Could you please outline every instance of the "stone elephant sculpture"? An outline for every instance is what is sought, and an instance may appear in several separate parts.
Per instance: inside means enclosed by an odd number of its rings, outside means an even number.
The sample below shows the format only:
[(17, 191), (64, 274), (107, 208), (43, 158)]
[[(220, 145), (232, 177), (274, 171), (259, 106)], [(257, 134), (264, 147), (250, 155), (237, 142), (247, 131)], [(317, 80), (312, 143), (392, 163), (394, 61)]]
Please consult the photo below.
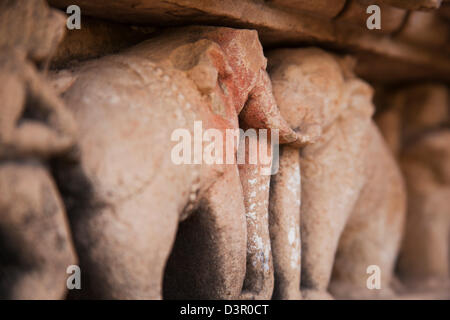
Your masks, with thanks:
[(439, 289), (448, 290), (450, 283), (449, 245), (450, 219), (450, 150), (449, 105), (448, 90), (446, 86), (436, 83), (423, 83), (408, 86), (390, 94), (383, 101), (387, 108), (376, 117), (377, 123), (389, 142), (391, 148), (398, 158), (406, 181), (408, 200), (408, 209), (405, 233), (398, 261), (398, 276), (408, 290), (419, 291), (426, 291), (432, 289)]
[[(372, 87), (352, 75), (351, 60), (334, 56), (316, 48), (274, 50), (268, 54), (269, 68), (274, 95), (282, 115), (296, 132), (306, 138), (303, 147), (284, 145), (280, 151), (280, 166), (278, 174), (274, 176), (270, 198), (270, 229), (272, 241), (275, 276), (275, 298), (292, 299), (303, 297), (309, 299), (323, 299), (332, 298), (328, 291), (336, 298), (363, 298), (386, 297), (391, 295), (390, 282), (402, 235), (405, 211), (405, 195), (402, 177), (392, 156), (371, 118), (373, 112)], [(367, 286), (368, 275), (366, 271), (371, 265), (379, 266), (381, 290), (369, 290)]]
[(74, 120), (45, 78), (36, 67), (49, 58), (61, 39), (64, 32), (64, 16), (48, 8), (46, 1), (14, 1), (0, 0), (0, 97), (1, 101), (0, 112), (0, 299), (56, 299), (63, 298), (66, 292), (66, 270), (69, 265), (76, 263), (76, 255), (73, 246), (63, 203), (52, 177), (47, 168), (48, 161), (55, 157), (70, 153), (75, 141), (76, 126)]
[[(227, 129), (238, 129), (240, 120), (243, 127), (278, 129), (280, 143), (294, 142), (298, 137), (280, 116), (271, 91), (270, 81), (265, 70), (266, 62), (256, 31), (209, 27), (190, 27), (169, 31), (118, 54), (84, 63), (72, 70), (61, 71), (55, 77), (55, 85), (60, 88), (65, 102), (72, 111), (79, 126), (78, 141), (81, 159), (79, 163), (56, 163), (55, 169), (69, 209), (71, 224), (83, 274), (85, 296), (100, 298), (161, 299), (164, 276), (164, 298), (271, 298), (273, 282), (267, 214), (268, 186), (270, 176), (260, 176), (257, 169), (263, 164), (241, 165), (212, 163), (175, 164), (171, 155), (176, 145), (171, 137), (178, 128), (187, 129), (190, 136), (194, 136), (194, 121), (200, 121), (204, 129), (216, 129), (223, 133)], [(262, 203), (251, 217), (245, 214), (255, 195)], [(236, 148), (232, 146), (227, 151), (235, 158)], [(177, 238), (174, 244), (178, 226), (182, 220)], [(191, 154), (195, 159), (196, 148)]]

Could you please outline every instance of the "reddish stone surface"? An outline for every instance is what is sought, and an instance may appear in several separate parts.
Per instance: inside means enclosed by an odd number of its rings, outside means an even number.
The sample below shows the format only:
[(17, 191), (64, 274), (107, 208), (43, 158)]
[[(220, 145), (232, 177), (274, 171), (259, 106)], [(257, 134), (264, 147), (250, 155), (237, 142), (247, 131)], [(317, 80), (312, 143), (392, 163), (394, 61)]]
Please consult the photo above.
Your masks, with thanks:
[[(82, 269), (82, 291), (70, 291), (70, 298), (167, 299), (214, 299), (449, 298), (449, 229), (450, 139), (448, 115), (448, 88), (437, 80), (450, 81), (448, 1), (433, 0), (274, 0), (266, 1), (244, 0), (203, 1), (187, 0), (49, 0), (62, 11), (49, 8), (45, 1), (0, 0), (0, 235), (0, 298), (27, 299), (64, 299), (66, 292), (67, 266), (78, 263)], [(196, 135), (197, 122), (223, 150), (222, 161), (239, 158), (238, 145), (228, 145), (227, 129), (267, 129), (269, 134), (279, 131), (280, 152), (260, 136), (247, 136), (243, 163), (223, 164), (211, 155), (211, 140)], [(65, 30), (65, 8), (75, 3), (81, 7), (81, 30)], [(366, 30), (367, 6), (374, 3), (381, 7), (381, 30)], [(382, 290), (367, 290), (368, 265), (380, 266)], [(191, 164), (181, 162), (180, 128), (189, 138)], [(384, 140), (373, 123), (373, 87), (377, 92), (379, 107), (376, 119)], [(318, 46), (344, 55), (331, 54), (309, 46)], [(409, 209), (404, 222), (405, 190)], [(398, 275), (392, 276), (396, 259)], [(406, 187), (398, 168), (400, 163)], [(357, 77), (370, 81), (372, 87)]]
[[(72, 111), (80, 128), (78, 139), (81, 155), (80, 166), (59, 169), (60, 179), (72, 182), (65, 195), (78, 199), (69, 211), (82, 266), (90, 276), (85, 295), (103, 298), (161, 298), (163, 272), (170, 253), (165, 279), (164, 296), (168, 298), (188, 297), (193, 298), (270, 298), (273, 282), (272, 267), (266, 263), (259, 265), (247, 261), (267, 248), (268, 242), (267, 203), (261, 208), (261, 227), (255, 229), (245, 214), (245, 202), (253, 192), (253, 186), (242, 184), (236, 164), (226, 165), (213, 164), (177, 165), (170, 158), (175, 143), (169, 139), (176, 128), (184, 128), (192, 134), (195, 119), (201, 120), (204, 129), (215, 128), (225, 135), (225, 129), (238, 129), (238, 113), (244, 126), (255, 128), (279, 129), (282, 142), (293, 142), (298, 138), (278, 112), (265, 69), (266, 63), (256, 31), (209, 27), (191, 27), (169, 31), (118, 54), (87, 62), (62, 75), (64, 100)], [(262, 177), (250, 167), (243, 165), (239, 169), (249, 180), (258, 179), (267, 187), (257, 199), (268, 198), (268, 177)], [(251, 254), (247, 251), (246, 240), (258, 237), (267, 245)], [(103, 265), (111, 265), (113, 272), (106, 275), (100, 270)], [(179, 221), (191, 216), (179, 227), (177, 239), (171, 251)], [(259, 288), (261, 273), (264, 289)], [(246, 272), (245, 291), (241, 292)]]

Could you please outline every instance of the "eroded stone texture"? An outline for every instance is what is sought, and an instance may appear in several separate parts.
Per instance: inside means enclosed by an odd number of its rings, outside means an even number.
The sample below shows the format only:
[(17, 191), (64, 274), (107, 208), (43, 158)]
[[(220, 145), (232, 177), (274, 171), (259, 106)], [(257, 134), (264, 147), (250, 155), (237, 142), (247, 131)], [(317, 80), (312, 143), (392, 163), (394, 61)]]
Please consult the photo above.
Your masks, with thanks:
[(301, 180), (299, 161), (299, 152), (298, 148), (287, 146), (282, 146), (280, 151), (279, 170), (277, 174), (272, 177), (270, 195), (270, 218), (269, 222), (274, 265), (275, 286), (273, 296), (274, 299), (282, 299), (297, 300), (302, 298), (300, 292), (301, 252), (300, 230)]
[[(361, 58), (358, 70), (370, 78), (386, 82), (433, 75), (448, 78), (449, 65), (445, 55), (426, 48), (441, 48), (448, 42), (448, 27), (432, 14), (411, 14), (396, 39), (365, 31), (365, 1), (302, 1), (228, 1), (202, 2), (187, 0), (154, 1), (142, 0), (98, 1), (52, 0), (62, 8), (75, 2), (82, 5), (82, 29), (71, 32), (60, 46), (65, 16), (47, 8), (43, 1), (0, 1), (0, 97), (5, 104), (0, 116), (0, 251), (0, 296), (11, 298), (61, 298), (65, 293), (66, 266), (76, 262), (65, 217), (65, 210), (45, 161), (60, 157), (53, 165), (70, 211), (83, 269), (83, 297), (112, 298), (161, 298), (163, 277), (165, 298), (209, 298), (270, 299), (275, 279), (274, 299), (301, 299), (300, 274), (305, 298), (332, 298), (326, 291), (331, 278), (330, 292), (336, 297), (379, 297), (366, 289), (367, 265), (380, 265), (382, 273), (382, 297), (390, 297), (389, 282), (402, 224), (403, 192), (399, 176), (371, 120), (371, 89), (353, 76), (352, 61), (310, 49), (273, 52), (273, 72), (283, 117), (279, 114), (265, 68), (266, 62), (255, 31), (192, 27), (169, 31), (124, 52), (77, 65), (77, 61), (109, 54), (142, 40), (148, 34), (144, 29), (84, 18), (85, 13), (131, 24), (211, 23), (259, 29), (267, 46), (315, 42), (358, 51)], [(448, 129), (434, 130), (447, 111), (442, 106), (442, 90), (415, 87), (408, 101), (427, 107), (386, 113), (387, 141), (401, 157), (412, 199), (400, 267), (403, 279), (412, 289), (440, 285), (448, 282), (448, 200)], [(271, 181), (269, 216), (268, 207), (270, 177), (259, 172), (268, 165), (174, 165), (171, 152), (176, 144), (170, 138), (176, 128), (185, 128), (192, 135), (194, 120), (202, 120), (203, 129), (271, 128), (281, 130), (280, 171)], [(405, 11), (389, 7), (386, 3), (408, 9), (438, 7), (440, 0), (381, 0), (383, 32), (400, 31)], [(52, 89), (37, 68), (50, 64), (55, 68), (74, 64), (74, 70), (61, 70), (51, 73)], [(55, 93), (62, 93), (82, 130), (77, 133), (75, 123)], [(80, 143), (80, 162), (70, 153), (76, 137)], [(417, 233), (425, 237), (417, 249)]]
[(383, 133), (387, 137), (391, 147), (397, 154), (405, 177), (408, 194), (408, 211), (405, 234), (399, 258), (398, 268), (400, 278), (409, 290), (413, 289), (420, 292), (439, 289), (448, 290), (450, 281), (449, 272), (449, 242), (450, 216), (449, 206), (450, 192), (449, 182), (450, 146), (450, 132), (448, 128), (449, 111), (448, 106), (449, 100), (446, 86), (434, 83), (425, 83), (407, 87), (399, 90), (386, 99), (387, 109), (377, 117), (377, 121)]
[[(272, 268), (264, 269), (266, 264), (254, 264), (255, 281), (246, 281), (246, 291), (241, 293), (247, 268), (254, 265), (247, 262), (247, 237), (260, 237), (264, 244), (268, 244), (268, 231), (247, 227), (244, 202), (249, 199), (252, 189), (241, 184), (239, 171), (246, 172), (246, 179), (259, 179), (250, 168), (216, 164), (175, 164), (171, 155), (175, 143), (171, 137), (175, 129), (184, 128), (193, 137), (194, 120), (202, 121), (203, 130), (216, 129), (225, 136), (225, 129), (238, 129), (238, 113), (242, 124), (248, 127), (280, 129), (280, 142), (294, 142), (298, 137), (281, 117), (272, 95), (269, 78), (265, 70), (266, 62), (256, 31), (208, 27), (191, 27), (169, 31), (121, 53), (82, 64), (71, 72), (62, 72), (65, 101), (74, 114), (80, 128), (78, 139), (81, 152), (80, 166), (68, 166), (62, 163), (58, 171), (65, 187), (75, 239), (85, 276), (88, 280), (84, 293), (91, 297), (106, 298), (161, 298), (163, 272), (173, 245), (164, 280), (164, 296), (168, 298), (270, 298)], [(179, 227), (176, 243), (174, 242), (179, 220), (185, 220)], [(227, 148), (234, 158), (236, 150)], [(258, 185), (264, 186), (268, 183), (262, 179)], [(264, 285), (259, 286), (262, 272)], [(257, 250), (264, 253), (266, 246)]]
[[(270, 180), (271, 176), (267, 171), (264, 175), (263, 169), (270, 170), (272, 163), (272, 152), (270, 142), (270, 136), (268, 141), (258, 136), (246, 138), (242, 143), (245, 144), (245, 164), (239, 164), (239, 174), (244, 194), (244, 203), (247, 226), (247, 253), (246, 276), (243, 287), (242, 299), (269, 299), (272, 297), (274, 280), (273, 269), (272, 252), (269, 231), (269, 198)], [(258, 163), (252, 165), (250, 159), (256, 155), (258, 158)], [(261, 156), (265, 156), (269, 161), (263, 163)]]
[[(269, 53), (269, 70), (273, 85), (273, 91), (282, 115), (300, 136), (309, 129), (318, 127), (315, 143), (307, 144), (301, 149), (296, 171), (301, 169), (301, 198), (300, 221), (302, 254), (301, 269), (301, 285), (303, 297), (310, 299), (330, 298), (327, 289), (337, 298), (362, 298), (391, 297), (392, 293), (389, 287), (402, 233), (405, 209), (405, 196), (402, 178), (395, 162), (371, 118), (373, 111), (372, 88), (352, 75), (351, 60), (335, 57), (319, 49), (309, 48), (305, 49), (282, 49)], [(381, 270), (381, 290), (369, 290), (366, 286), (367, 277), (366, 268), (371, 265), (378, 265)], [(276, 289), (287, 298), (298, 296), (300, 283), (284, 288)], [(280, 234), (272, 236), (289, 239), (289, 223), (298, 216), (293, 212), (296, 216), (281, 222), (287, 226), (279, 229)], [(284, 267), (282, 278), (298, 280), (297, 270)], [(289, 207), (298, 207), (298, 199), (291, 197)], [(295, 240), (284, 251), (285, 256), (295, 247)], [(279, 255), (274, 252), (274, 266), (281, 265), (276, 260)], [(280, 200), (279, 208), (271, 213), (283, 212), (280, 208), (284, 199)], [(284, 193), (292, 192), (288, 188)]]
[(66, 290), (66, 267), (77, 262), (68, 228), (64, 207), (57, 189), (44, 161), (68, 152), (73, 146), (76, 127), (72, 117), (33, 63), (43, 63), (51, 56), (63, 34), (64, 18), (53, 10), (49, 9), (44, 1), (15, 1), (1, 0), (0, 5), (0, 95), (1, 102), (0, 123), (0, 297), (10, 299), (54, 299), (63, 298)]

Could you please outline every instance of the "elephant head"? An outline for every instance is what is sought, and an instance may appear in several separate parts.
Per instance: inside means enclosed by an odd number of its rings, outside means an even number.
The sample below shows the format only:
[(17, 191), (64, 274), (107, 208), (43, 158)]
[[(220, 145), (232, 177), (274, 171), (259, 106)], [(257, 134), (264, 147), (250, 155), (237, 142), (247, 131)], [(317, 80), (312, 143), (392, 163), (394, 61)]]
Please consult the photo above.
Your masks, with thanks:
[[(367, 178), (367, 172), (377, 169), (376, 178), (385, 181), (392, 177), (393, 191), (400, 195), (396, 200), (400, 209), (402, 189), (401, 179), (371, 120), (374, 109), (372, 101), (373, 91), (370, 86), (352, 74), (352, 60), (341, 58), (316, 48), (276, 50), (268, 54), (269, 70), (273, 85), (273, 91), (282, 115), (301, 138), (301, 143), (295, 142), (280, 149), (280, 173), (271, 180), (271, 229), (276, 280), (276, 298), (298, 298), (301, 278), (302, 295), (307, 298), (318, 299), (331, 298), (327, 291), (329, 286), (338, 246), (344, 226), (350, 221), (351, 213), (360, 210), (355, 206), (355, 202), (367, 204), (361, 193), (362, 188), (374, 182)], [(345, 261), (338, 269), (340, 274), (353, 273), (361, 277), (365, 276), (357, 257), (351, 273), (348, 260), (354, 252), (350, 251), (338, 262)], [(387, 206), (379, 211), (379, 215), (395, 215), (401, 218), (391, 225), (396, 229), (401, 223), (402, 210), (394, 211)], [(392, 200), (392, 193), (384, 191), (377, 194), (388, 202)], [(388, 244), (394, 249), (399, 238), (395, 238)], [(374, 164), (374, 155), (385, 161)], [(392, 259), (386, 262), (389, 271)], [(385, 219), (373, 215), (370, 219)], [(350, 236), (357, 236), (358, 231)], [(300, 244), (302, 249), (300, 261)], [(357, 286), (360, 282), (351, 284)]]
[(371, 88), (361, 80), (355, 78), (352, 69), (355, 61), (348, 57), (338, 57), (317, 48), (306, 48), (304, 49), (286, 49), (276, 50), (268, 54), (269, 62), (268, 70), (272, 79), (273, 90), (281, 115), (295, 131), (300, 138), (290, 145), (299, 147), (314, 143), (321, 136), (323, 132), (346, 113), (350, 109), (370, 120), (373, 110), (373, 106), (371, 101), (373, 93)]
[(236, 114), (240, 114), (241, 126), (258, 129), (278, 129), (281, 143), (293, 142), (299, 138), (279, 113), (272, 91), (271, 83), (266, 71), (267, 60), (264, 56), (257, 32), (252, 30), (194, 26), (182, 29), (184, 34), (180, 35), (179, 30), (169, 31), (156, 41), (145, 42), (133, 49), (135, 52), (141, 48), (146, 51), (146, 56), (161, 63), (168, 64), (180, 70), (185, 71), (188, 77), (193, 80), (205, 99), (211, 106), (212, 111), (230, 123), (233, 127), (238, 128)]

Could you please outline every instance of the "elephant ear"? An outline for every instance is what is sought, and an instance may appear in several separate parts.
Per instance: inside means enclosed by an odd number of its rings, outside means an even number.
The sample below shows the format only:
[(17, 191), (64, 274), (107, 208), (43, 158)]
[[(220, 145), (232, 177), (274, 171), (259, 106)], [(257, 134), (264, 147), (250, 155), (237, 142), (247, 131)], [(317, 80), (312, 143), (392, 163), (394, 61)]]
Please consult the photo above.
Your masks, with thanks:
[(185, 72), (188, 76), (196, 85), (198, 89), (202, 94), (207, 95), (213, 91), (216, 88), (219, 78), (224, 78), (231, 74), (232, 71), (222, 50), (219, 45), (212, 41), (207, 39), (202, 39), (192, 43), (183, 45), (175, 49), (170, 55), (170, 59), (174, 67)]
[(372, 100), (373, 100), (374, 90), (370, 85), (362, 80), (357, 78), (354, 72), (357, 62), (356, 58), (350, 55), (343, 56), (337, 56), (335, 57), (341, 69), (342, 75), (345, 81), (343, 93), (342, 102), (340, 109), (344, 110), (348, 108), (356, 112), (362, 116), (370, 118), (373, 116), (375, 109)]
[(344, 89), (342, 103), (345, 104), (340, 107), (344, 110), (347, 109), (353, 113), (351, 114), (356, 114), (363, 118), (370, 118), (373, 116), (375, 108), (372, 100), (373, 98), (374, 90), (369, 84), (362, 80), (357, 78), (353, 78), (346, 81)]

